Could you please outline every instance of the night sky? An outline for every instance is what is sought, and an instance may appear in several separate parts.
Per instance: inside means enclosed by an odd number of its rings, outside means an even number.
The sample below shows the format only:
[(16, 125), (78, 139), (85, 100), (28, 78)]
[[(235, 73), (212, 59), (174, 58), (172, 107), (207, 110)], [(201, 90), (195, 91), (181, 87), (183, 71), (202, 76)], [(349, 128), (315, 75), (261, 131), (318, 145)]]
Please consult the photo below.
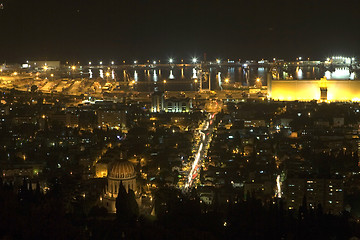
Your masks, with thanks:
[(118, 0), (62, 0), (2, 0), (5, 9), (0, 10), (0, 61), (23, 61), (27, 59), (37, 59), (81, 61), (99, 60), (108, 61), (132, 60), (136, 59), (140, 61), (170, 58), (189, 60), (193, 56), (202, 56), (205, 51), (209, 59), (219, 58), (226, 59), (256, 59), (277, 57), (291, 60), (299, 56), (321, 59), (336, 54), (352, 56), (360, 56), (360, 0), (344, 0), (340, 1), (328, 0), (310, 0), (306, 1), (290, 0), (285, 1), (241, 0)]

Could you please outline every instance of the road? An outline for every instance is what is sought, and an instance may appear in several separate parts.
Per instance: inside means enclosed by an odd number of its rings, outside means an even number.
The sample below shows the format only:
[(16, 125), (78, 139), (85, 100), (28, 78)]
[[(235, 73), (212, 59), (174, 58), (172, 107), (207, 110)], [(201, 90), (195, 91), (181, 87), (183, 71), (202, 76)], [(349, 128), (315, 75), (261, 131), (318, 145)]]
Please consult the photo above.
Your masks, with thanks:
[(199, 130), (200, 135), (200, 139), (197, 145), (197, 150), (194, 157), (194, 160), (191, 165), (191, 169), (186, 179), (187, 179), (183, 189), (185, 192), (189, 190), (193, 185), (196, 180), (198, 179), (201, 166), (202, 162), (202, 160), (206, 157), (209, 144), (211, 142), (211, 138), (213, 131), (213, 119), (215, 115), (216, 114), (209, 114), (208, 118), (205, 120), (201, 128), (201, 130)]

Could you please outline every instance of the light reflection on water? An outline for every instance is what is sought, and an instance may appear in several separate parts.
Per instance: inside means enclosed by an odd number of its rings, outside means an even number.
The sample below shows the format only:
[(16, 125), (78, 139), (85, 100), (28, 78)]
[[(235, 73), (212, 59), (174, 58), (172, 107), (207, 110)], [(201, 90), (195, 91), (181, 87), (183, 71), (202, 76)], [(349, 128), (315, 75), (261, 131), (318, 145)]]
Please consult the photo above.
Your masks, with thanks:
[(158, 81), (158, 77), (156, 71), (157, 70), (153, 70), (153, 81), (156, 82)]
[[(166, 89), (171, 91), (175, 90), (184, 91), (195, 90), (194, 79), (199, 78), (199, 73), (197, 69), (192, 67), (173, 67), (169, 67), (149, 69), (134, 68), (122, 69), (111, 69), (111, 78), (117, 81), (130, 81), (134, 80), (138, 83), (134, 88), (139, 91), (151, 91), (157, 82), (167, 80)], [(213, 90), (225, 89), (229, 86), (235, 84), (239, 86), (251, 86), (255, 85), (256, 78), (263, 79), (263, 85), (266, 85), (267, 74), (270, 69), (265, 67), (252, 67), (246, 68), (235, 66), (237, 67), (214, 67), (210, 68), (210, 73), (211, 85)], [(324, 76), (328, 79), (359, 79), (359, 73), (350, 72), (348, 68), (337, 68), (332, 71), (323, 68), (315, 67), (295, 67), (279, 74), (285, 78), (294, 79), (319, 79)], [(103, 69), (89, 69), (84, 73), (85, 77), (94, 78), (104, 78), (104, 73)], [(224, 85), (224, 79), (229, 79), (229, 84)]]
[(350, 80), (354, 80), (355, 78), (355, 73), (353, 71), (350, 75)]
[(197, 72), (195, 68), (193, 68), (192, 72), (193, 70), (193, 73), (192, 77), (193, 79), (197, 78)]
[(137, 83), (138, 79), (138, 74), (136, 70), (134, 72), (134, 79)]
[(173, 74), (173, 70), (171, 68), (170, 72), (169, 79), (175, 79), (174, 75)]
[(100, 68), (99, 73), (100, 78), (104, 78), (104, 76), (103, 69), (101, 69)]
[(221, 75), (221, 72), (218, 72), (217, 76), (218, 82), (220, 89), (224, 89), (222, 87)]
[(301, 68), (297, 67), (296, 70), (297, 75), (297, 79), (301, 79), (299, 80), (303, 79), (303, 72)]
[(348, 68), (336, 68), (334, 72), (331, 74), (331, 78), (334, 79), (349, 79), (350, 77), (350, 72)]
[(325, 73), (325, 77), (328, 79), (331, 79), (331, 72), (330, 71), (326, 71)]

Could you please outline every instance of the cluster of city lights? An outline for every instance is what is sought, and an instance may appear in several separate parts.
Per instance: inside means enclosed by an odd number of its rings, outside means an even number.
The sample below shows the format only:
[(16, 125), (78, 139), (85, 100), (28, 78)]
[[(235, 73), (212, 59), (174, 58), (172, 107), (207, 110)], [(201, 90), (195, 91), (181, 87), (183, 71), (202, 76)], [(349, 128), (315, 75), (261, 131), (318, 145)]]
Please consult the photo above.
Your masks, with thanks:
[[(198, 63), (198, 59), (195, 57), (194, 56), (191, 60), (191, 62), (195, 64)], [(169, 58), (168, 61), (169, 64), (173, 64), (174, 63), (174, 59), (173, 58)], [(153, 62), (152, 60), (152, 64), (155, 64), (160, 63), (160, 60), (156, 61), (155, 59)], [(136, 59), (135, 61), (134, 59), (133, 64), (137, 64), (139, 63)], [(93, 65), (93, 63), (94, 62), (90, 61), (89, 60), (88, 65)], [(114, 65), (115, 63), (115, 61), (110, 61), (111, 65)], [(103, 61), (99, 61), (99, 65), (103, 65)], [(220, 61), (221, 60), (217, 59), (217, 63), (220, 63)], [(147, 63), (151, 62), (149, 61), (151, 60), (147, 60)], [(183, 58), (181, 61), (182, 62), (184, 62)], [(126, 63), (125, 59), (123, 62), (124, 63)]]
[[(334, 56), (332, 57), (328, 57), (325, 62), (327, 64), (350, 64), (354, 63), (355, 59), (355, 57)], [(160, 63), (165, 64), (159, 60), (152, 60), (154, 61), (147, 60), (145, 64), (151, 64), (155, 65)], [(105, 64), (102, 60), (97, 63), (99, 64), (94, 64), (94, 62), (90, 61), (88, 62), (88, 66), (96, 65), (101, 66), (105, 65)], [(197, 64), (200, 62), (197, 57), (193, 57), (189, 60), (193, 64)], [(73, 71), (77, 69), (80, 63), (81, 62), (77, 62), (77, 64), (69, 66), (69, 68)], [(172, 65), (172, 64), (176, 64), (176, 62), (174, 58), (169, 58), (166, 63)], [(210, 62), (210, 64), (220, 64), (224, 62), (221, 59), (217, 58), (214, 62)], [(45, 62), (45, 65), (42, 67), (45, 72), (51, 69), (49, 67)], [(139, 64), (139, 60), (134, 60), (132, 63), (136, 65)], [(302, 61), (303, 57), (297, 57), (296, 60), (298, 61)], [(109, 63), (112, 65), (115, 65), (115, 61), (111, 60)], [(260, 62), (259, 60), (258, 63), (264, 63), (266, 62), (263, 58)], [(248, 63), (244, 63), (243, 66), (245, 69), (248, 65)], [(179, 63), (183, 64), (185, 62), (182, 58)], [(234, 61), (230, 61), (228, 58), (227, 62), (230, 63), (234, 63)], [(28, 62), (29, 61), (25, 61), (27, 62), (26, 67), (29, 67)], [(126, 62), (124, 59), (122, 62), (124, 65)], [(274, 61), (278, 60), (275, 58), (273, 58), (273, 62)], [(311, 59), (307, 58), (308, 62)], [(81, 70), (81, 65), (80, 68)]]
[(328, 62), (332, 62), (330, 61), (336, 62), (340, 62), (348, 64), (352, 64), (350, 63), (355, 61), (355, 57), (349, 58), (351, 57), (336, 56), (332, 56), (334, 57), (328, 58), (325, 60)]

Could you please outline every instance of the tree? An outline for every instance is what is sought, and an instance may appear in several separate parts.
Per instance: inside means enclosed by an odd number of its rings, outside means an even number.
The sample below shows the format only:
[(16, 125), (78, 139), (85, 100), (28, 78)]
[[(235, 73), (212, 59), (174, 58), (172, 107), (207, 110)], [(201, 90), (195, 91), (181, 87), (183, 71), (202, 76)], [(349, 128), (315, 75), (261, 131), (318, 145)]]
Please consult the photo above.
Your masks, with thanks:
[(137, 203), (136, 200), (135, 194), (133, 190), (131, 189), (129, 189), (128, 194), (128, 200), (130, 215), (130, 220), (134, 221), (135, 220), (136, 220), (139, 214), (139, 208)]
[(118, 220), (123, 219), (128, 219), (127, 202), (127, 194), (121, 180), (118, 191), (118, 195), (116, 199), (116, 213)]
[(139, 208), (137, 204), (134, 191), (130, 188), (128, 193), (127, 193), (121, 181), (120, 184), (117, 198), (116, 199), (116, 213), (118, 221), (119, 221), (123, 224), (130, 224), (134, 222), (137, 218), (139, 214)]

